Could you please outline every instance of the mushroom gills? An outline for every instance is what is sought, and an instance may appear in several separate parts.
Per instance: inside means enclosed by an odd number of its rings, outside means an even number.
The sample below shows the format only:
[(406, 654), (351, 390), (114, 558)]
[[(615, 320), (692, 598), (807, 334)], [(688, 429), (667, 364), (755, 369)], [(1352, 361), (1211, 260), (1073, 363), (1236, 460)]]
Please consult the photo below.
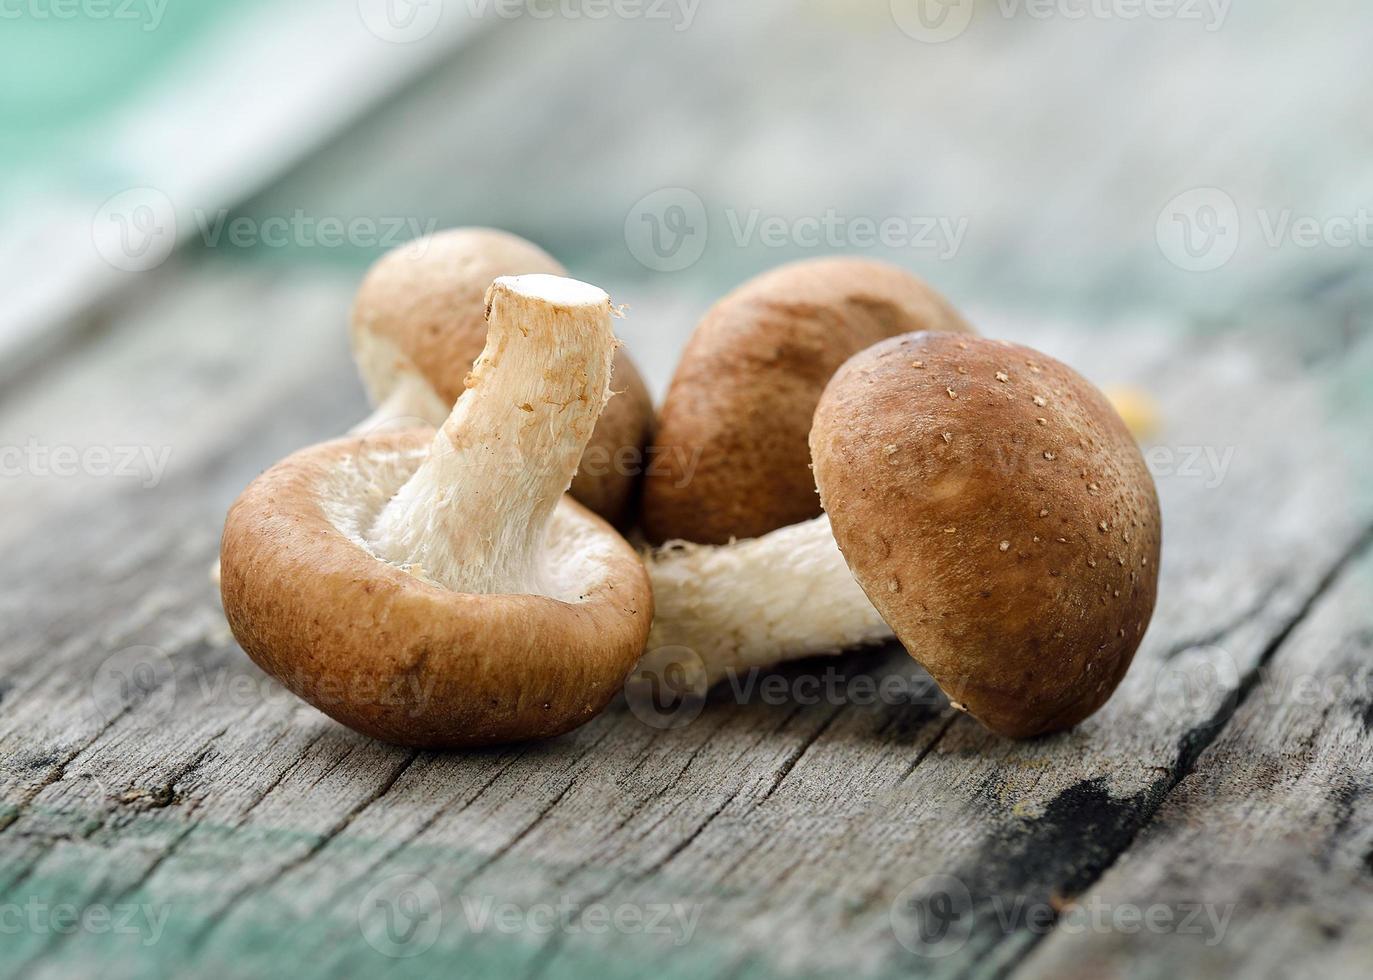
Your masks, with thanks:
[[(369, 269), (355, 297), (350, 322), (350, 336), (355, 360), (374, 412), (350, 431), (355, 436), (416, 427), (437, 427), (447, 419), (487, 338), (486, 295), (492, 282), (500, 277), (532, 274), (567, 275), (564, 267), (540, 247), (515, 235), (495, 229), (467, 227), (431, 233), (388, 252)], [(594, 430), (583, 464), (570, 489), (571, 496), (620, 528), (627, 526), (639, 477), (635, 467), (608, 464), (626, 452), (638, 459), (652, 427), (653, 409), (649, 393), (625, 349), (615, 353), (612, 384), (619, 395), (607, 405)]]
[[(466, 382), (466, 390), (408, 478), (380, 503), (373, 522), (335, 523), (377, 557), (445, 589), (476, 594), (564, 595), (575, 576), (560, 572), (549, 544), (556, 506), (569, 485), (609, 393), (610, 370), (616, 343), (610, 324), (611, 308), (606, 292), (585, 283), (543, 274), (497, 278), (488, 295), (489, 322), (486, 346)], [(391, 489), (378, 471), (367, 496), (376, 502)]]

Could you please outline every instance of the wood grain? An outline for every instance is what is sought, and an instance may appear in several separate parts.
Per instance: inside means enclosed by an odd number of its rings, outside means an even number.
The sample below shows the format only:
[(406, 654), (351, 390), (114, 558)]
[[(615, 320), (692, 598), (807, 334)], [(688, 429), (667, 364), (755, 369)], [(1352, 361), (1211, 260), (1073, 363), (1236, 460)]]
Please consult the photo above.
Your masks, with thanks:
[[(295, 447), (341, 432), (365, 411), (343, 339), (347, 307), (365, 254), (182, 254), (93, 315), (80, 341), (0, 394), (0, 445), (168, 451), (165, 476), (60, 477), (30, 472), (0, 484), (0, 975), (24, 977), (387, 973), (509, 977), (1025, 975), (1357, 975), (1370, 956), (1368, 581), (1373, 510), (1371, 282), (1352, 252), (1267, 247), (1250, 232), (1235, 262), (1212, 276), (1170, 267), (1154, 242), (1154, 222), (1169, 197), (1195, 186), (1223, 186), (1245, 207), (1328, 214), (1362, 203), (1368, 150), (1363, 62), (1367, 6), (1339, 3), (1334, 24), (1297, 5), (1245, 4), (1214, 37), (1181, 24), (983, 22), (960, 41), (929, 48), (894, 33), (884, 3), (771, 5), (755, 16), (703, 4), (697, 26), (518, 22), (339, 140), (249, 204), (247, 215), (432, 215), (442, 224), (492, 222), (534, 236), (632, 308), (624, 333), (658, 392), (695, 317), (726, 287), (797, 252), (732, 241), (726, 213), (968, 216), (971, 234), (957, 260), (894, 256), (952, 294), (985, 333), (1040, 347), (1101, 383), (1136, 383), (1157, 401), (1163, 425), (1150, 449), (1164, 505), (1165, 545), (1158, 613), (1126, 683), (1103, 712), (1070, 734), (1023, 744), (996, 739), (951, 710), (905, 653), (892, 649), (806, 663), (716, 690), (699, 715), (670, 730), (645, 725), (626, 700), (578, 732), (546, 744), (470, 754), (417, 754), (368, 742), (299, 703), (255, 670), (231, 640), (207, 576), (226, 506), (255, 474)], [(624, 217), (644, 193), (684, 184), (705, 198), (714, 223), (708, 250), (691, 273), (650, 276), (625, 251)], [(1186, 911), (1195, 904), (1227, 912), (1223, 931), (1080, 929), (1081, 909)], [(61, 905), (133, 915), (130, 929), (59, 928)], [(663, 917), (655, 927), (597, 925), (610, 914)], [(935, 950), (913, 941), (921, 922), (948, 928)], [(1289, 676), (1331, 685), (1311, 700)]]
[[(573, 735), (542, 745), (472, 754), (420, 755), (372, 743), (336, 726), (261, 677), (231, 642), (206, 576), (225, 502), (258, 470), (293, 446), (340, 429), (363, 410), (341, 340), (348, 279), (188, 263), (167, 274), (165, 288), (0, 415), (0, 432), (62, 433), (90, 403), (122, 406), (110, 429), (175, 449), (166, 479), (151, 491), (113, 481), (7, 481), (0, 504), (27, 517), (3, 530), (5, 615), (0, 902), (166, 909), (158, 937), (28, 931), (8, 938), (4, 961), (13, 972), (49, 976), (84, 967), (132, 977), (152, 963), (244, 975), (284, 964), (317, 975), (388, 961), (367, 939), (376, 924), (365, 903), (398, 875), (419, 874), (434, 892), (441, 928), (424, 955), (393, 962), (401, 971), (457, 964), (477, 975), (635, 974), (650, 963), (688, 975), (1005, 973), (1049, 936), (1045, 958), (1121, 937), (1058, 935), (1032, 911), (1109, 886), (1140, 842), (1169, 831), (1183, 802), (1193, 821), (1226, 811), (1227, 792), (1189, 793), (1202, 780), (1222, 781), (1233, 766), (1201, 765), (1233, 738), (1262, 739), (1268, 716), (1252, 710), (1260, 676), (1309, 631), (1348, 630), (1336, 600), (1368, 544), (1367, 445), (1344, 438), (1341, 393), (1355, 388), (1373, 353), (1363, 332), (1338, 353), (1301, 350), (1298, 339), (1231, 331), (1209, 336), (1105, 324), (1088, 335), (1071, 324), (984, 317), (998, 332), (1079, 364), (1089, 376), (1143, 383), (1161, 403), (1165, 553), (1159, 615), (1123, 688), (1102, 713), (1069, 735), (1021, 744), (994, 738), (951, 710), (901, 651), (860, 654), (791, 667), (765, 686), (717, 689), (699, 717), (672, 731), (647, 727), (625, 702)], [(893, 926), (893, 906), (911, 884), (938, 873), (959, 879), (978, 908), (961, 948), (938, 961), (907, 951)], [(692, 931), (588, 931), (600, 906), (646, 913), (682, 908)], [(565, 928), (503, 932), (479, 915), (482, 907), (568, 908)], [(101, 668), (113, 655), (150, 664), (152, 681), (126, 701)], [(1360, 766), (1367, 742), (1347, 735), (1330, 742), (1328, 766)], [(1234, 449), (1225, 471), (1180, 465), (1190, 446)], [(1267, 763), (1300, 794), (1313, 760), (1275, 755)], [(1325, 840), (1338, 854), (1356, 853), (1354, 822)], [(874, 705), (861, 685), (885, 679), (902, 695)], [(217, 316), (233, 344), (184, 325)], [(1294, 900), (1262, 914), (1299, 920), (1310, 906)], [(1314, 867), (1290, 866), (1329, 889), (1346, 888)], [(828, 683), (839, 693), (814, 699), (812, 686)]]

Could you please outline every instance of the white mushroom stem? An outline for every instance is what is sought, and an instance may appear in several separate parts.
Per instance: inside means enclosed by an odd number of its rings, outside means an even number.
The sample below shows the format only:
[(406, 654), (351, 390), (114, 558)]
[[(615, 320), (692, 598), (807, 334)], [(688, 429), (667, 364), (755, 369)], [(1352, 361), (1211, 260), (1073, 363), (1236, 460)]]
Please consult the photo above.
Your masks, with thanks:
[(445, 405), (428, 381), (416, 372), (408, 370), (398, 372), (394, 384), (384, 399), (377, 404), (373, 412), (350, 429), (349, 434), (364, 435), (396, 429), (441, 424), (452, 408)]
[(424, 462), (382, 509), (367, 539), (372, 550), (380, 557), (452, 590), (475, 593), (548, 594), (541, 562), (549, 520), (572, 478), (609, 393), (609, 379), (616, 342), (610, 325), (611, 309), (607, 293), (587, 284), (547, 274), (497, 278), (487, 295), (487, 343), (466, 382), (467, 388), (436, 435)]
[(694, 652), (704, 666), (708, 685), (730, 675), (787, 661), (887, 641), (894, 636), (853, 578), (832, 534), (827, 515), (756, 538), (719, 546), (672, 542), (653, 554), (647, 562), (654, 590), (655, 614), (648, 650), (682, 646)]
[[(373, 412), (348, 430), (350, 435), (370, 435), (408, 428), (440, 425), (449, 413), (452, 406), (446, 406), (430, 384), (412, 367), (393, 369), (393, 378), (388, 394), (377, 404)], [(358, 352), (360, 357), (385, 356), (395, 363), (400, 360), (379, 342), (373, 341)], [(210, 580), (217, 586), (221, 583), (221, 563), (216, 559), (209, 571)]]

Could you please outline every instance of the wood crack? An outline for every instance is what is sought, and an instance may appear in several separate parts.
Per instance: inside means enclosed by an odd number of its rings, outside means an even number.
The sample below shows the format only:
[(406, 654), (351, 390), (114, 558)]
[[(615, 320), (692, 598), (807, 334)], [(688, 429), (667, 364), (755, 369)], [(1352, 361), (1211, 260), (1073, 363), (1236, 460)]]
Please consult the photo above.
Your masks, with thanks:
[[(1086, 806), (1090, 812), (1100, 811), (1094, 820), (1105, 823), (1102, 833), (1093, 832), (1093, 837), (1111, 843), (1098, 860), (1089, 863), (1072, 876), (1065, 894), (1080, 895), (1098, 883), (1132, 845), (1167, 800), (1171, 792), (1193, 771), (1200, 756), (1215, 740), (1259, 684), (1262, 673), (1290, 637), (1350, 566), (1373, 546), (1373, 524), (1369, 524), (1325, 572), (1292, 615), (1264, 647), (1252, 667), (1243, 675), (1234, 697), (1227, 698), (1206, 722), (1192, 728), (1181, 738), (1173, 770), (1145, 790), (1123, 802), (1112, 800), (1102, 787), (1087, 787), (1085, 792), (1099, 795), (1096, 801), (1074, 799), (1070, 807)], [(1005, 941), (1016, 941), (1020, 946), (1015, 957), (990, 965), (990, 975), (1005, 977), (1056, 929), (1061, 917), (1055, 912), (1047, 927), (1033, 930), (1015, 928), (985, 946), (975, 960), (984, 962)], [(1084, 787), (1080, 785), (1056, 799), (1053, 806), (1065, 801)], [(1075, 814), (1066, 812), (1067, 823), (1077, 823)], [(1023, 890), (1030, 890), (1034, 883), (1026, 881)], [(1041, 824), (1054, 825), (1054, 820), (1041, 820)]]
[(1227, 623), (1202, 635), (1178, 642), (1169, 647), (1161, 656), (1166, 661), (1171, 661), (1190, 650), (1215, 645), (1223, 639), (1258, 618), (1272, 599), (1287, 583), (1287, 579), (1283, 577), (1270, 584), (1252, 604)]
[[(299, 762), (307, 758), (310, 752), (325, 736), (327, 730), (322, 730), (307, 742), (301, 751), (296, 762), (282, 767), (271, 781), (252, 801), (234, 823), (235, 828), (242, 827), (259, 806), (276, 790), (290, 773), (294, 771)], [(281, 729), (265, 747), (268, 753), (283, 739), (286, 729)]]
[[(111, 907), (117, 908), (147, 883), (153, 875), (195, 829), (195, 823), (188, 821), (185, 827), (175, 837), (167, 848), (128, 886), (120, 890), (110, 903)], [(161, 791), (157, 792), (156, 799), (165, 801), (146, 807), (146, 809), (160, 809), (169, 806), (175, 801), (175, 787), (202, 764), (212, 750), (215, 742), (227, 732), (227, 726), (210, 738), (203, 749), (198, 755), (172, 774)], [(54, 931), (20, 967), (19, 973), (57, 950), (67, 938), (66, 934)], [(89, 839), (106, 826), (116, 808), (112, 808), (103, 813), (103, 819), (82, 835), (84, 839)], [(36, 860), (26, 872), (26, 878), (37, 864)]]
[(343, 818), (330, 828), (301, 855), (284, 864), (265, 880), (251, 884), (237, 891), (221, 909), (218, 915), (199, 930), (189, 941), (188, 948), (191, 952), (200, 950), (217, 927), (228, 920), (232, 914), (251, 894), (269, 889), (291, 872), (311, 860), (334, 840), (347, 830), (360, 814), (387, 794), (420, 754), (418, 750), (411, 750), (403, 763), (368, 796), (352, 808)]
[[(683, 839), (675, 845), (661, 858), (639, 872), (616, 876), (608, 885), (592, 891), (582, 902), (572, 921), (580, 922), (581, 909), (601, 901), (626, 883), (638, 883), (649, 879), (698, 839), (720, 814), (738, 799), (739, 791), (731, 794)], [(525, 975), (525, 980), (537, 980), (555, 959), (565, 940), (565, 934), (557, 933), (550, 937), (539, 950)], [(671, 782), (653, 795), (649, 800), (658, 798), (677, 785), (681, 777), (690, 767), (690, 758)], [(843, 705), (805, 742), (808, 748), (842, 710)], [(781, 731), (802, 709), (798, 705), (773, 731)], [(764, 741), (766, 733), (758, 738), (743, 754), (750, 752)], [(700, 752), (708, 740), (699, 745), (691, 758)], [(806, 750), (803, 746), (795, 758)], [(645, 808), (641, 805), (636, 812)]]
[(1227, 698), (1208, 721), (1186, 733), (1180, 742), (1177, 764), (1180, 773), (1173, 785), (1191, 771), (1198, 757), (1219, 735), (1221, 730), (1258, 685), (1265, 669), (1298, 626), (1308, 617), (1321, 598), (1327, 594), (1345, 570), (1373, 545), (1373, 525), (1369, 525), (1327, 571), (1295, 612), (1262, 650), (1255, 663), (1242, 677), (1234, 697)]
[[(694, 842), (729, 805), (737, 799), (739, 794), (735, 792), (729, 796), (717, 807), (685, 838), (676, 845), (662, 858), (643, 871), (630, 875), (618, 876), (607, 885), (583, 897), (569, 924), (574, 925), (581, 921), (582, 911), (588, 906), (601, 902), (623, 884), (641, 882), (651, 877)], [(565, 940), (568, 933), (561, 931), (552, 935), (539, 950), (525, 975), (525, 980), (537, 980), (555, 959)]]
[(848, 705), (845, 703), (836, 708), (828, 718), (811, 733), (783, 763), (768, 789), (754, 806), (754, 810), (760, 807), (770, 799), (799, 761), (810, 748), (832, 725), (840, 716)]
[(621, 830), (636, 818), (655, 802), (663, 798), (668, 791), (676, 787), (694, 762), (710, 744), (709, 738), (702, 740), (687, 757), (684, 763), (670, 781), (665, 783), (652, 793), (639, 801), (615, 824), (612, 833)]
[(961, 712), (954, 712), (944, 722), (933, 738), (917, 754), (895, 785), (903, 784), (914, 772), (919, 765), (927, 758), (961, 715)]
[(19, 802), (11, 812), (0, 817), (0, 834), (2, 834), (25, 814), (35, 799), (47, 788), (65, 779), (68, 768), (83, 753), (97, 743), (130, 708), (126, 707), (102, 727), (90, 738), (60, 761), (56, 765), (39, 783), (32, 791)]
[[(455, 810), (449, 810), (444, 806), (437, 806), (431, 814), (423, 820), (415, 830), (400, 841), (393, 847), (386, 850), (368, 868), (366, 874), (384, 864), (405, 850), (437, 824), (442, 817), (461, 813), (468, 809), (492, 786), (509, 771), (511, 764), (507, 763), (504, 767), (499, 768), (491, 777), (480, 786), (474, 794)], [(449, 797), (450, 804), (455, 797)], [(354, 880), (361, 880), (362, 875)]]

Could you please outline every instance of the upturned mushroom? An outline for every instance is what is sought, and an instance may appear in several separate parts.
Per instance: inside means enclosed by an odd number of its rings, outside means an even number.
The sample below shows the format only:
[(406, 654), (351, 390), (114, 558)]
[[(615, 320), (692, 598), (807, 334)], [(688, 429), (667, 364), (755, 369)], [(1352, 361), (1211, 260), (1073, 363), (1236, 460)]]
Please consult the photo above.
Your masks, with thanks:
[(969, 333), (972, 329), (944, 298), (916, 277), (894, 266), (869, 260), (831, 257), (787, 264), (747, 282), (718, 302), (705, 316), (690, 339), (663, 403), (652, 450), (654, 465), (645, 476), (642, 520), (645, 533), (655, 543), (673, 540), (722, 545), (734, 539), (748, 539), (820, 516), (806, 443), (814, 410), (828, 378), (848, 357), (885, 338), (923, 329)]
[[(564, 268), (541, 248), (513, 234), (488, 228), (458, 228), (419, 238), (386, 254), (370, 268), (354, 300), (350, 331), (355, 360), (375, 412), (351, 431), (374, 432), (391, 425), (442, 424), (463, 389), (466, 375), (486, 344), (485, 294), (493, 279), (524, 274), (566, 275)], [(616, 395), (601, 414), (570, 492), (576, 499), (612, 523), (623, 524), (627, 520), (653, 418), (652, 402), (636, 367), (623, 349), (616, 349), (612, 381)]]
[(608, 396), (614, 345), (609, 298), (594, 286), (547, 274), (496, 279), (487, 296), (487, 341), (447, 419), (436, 433), (417, 430), (348, 437), (299, 452), (268, 470), (245, 491), (228, 513), (222, 544), (224, 609), (243, 650), (289, 689), (347, 726), (385, 741), (425, 747), (470, 746), (551, 736), (570, 730), (597, 714), (617, 691), (642, 651), (653, 613), (647, 575), (635, 551), (604, 521), (564, 494)]
[[(359, 288), (352, 310), (350, 336), (355, 362), (374, 411), (348, 431), (352, 434), (375, 434), (394, 429), (441, 425), (448, 416), (486, 339), (485, 293), (495, 278), (527, 274), (565, 275), (563, 267), (540, 247), (518, 236), (495, 229), (471, 227), (453, 229), (422, 237), (393, 250), (374, 263)], [(629, 521), (645, 445), (653, 425), (652, 402), (637, 369), (623, 348), (616, 349), (612, 379), (616, 395), (603, 410), (572, 484), (572, 497), (621, 528)], [(221, 581), (218, 561), (209, 572), (214, 583)]]
[(997, 733), (1023, 738), (1071, 727), (1103, 706), (1122, 679), (1148, 626), (1155, 602), (1162, 524), (1154, 483), (1135, 441), (1105, 396), (1070, 368), (1036, 351), (1006, 342), (928, 333), (887, 340), (851, 358), (830, 381), (817, 409), (810, 442), (818, 488), (834, 534), (855, 579), (911, 655), (924, 666), (956, 705)]

